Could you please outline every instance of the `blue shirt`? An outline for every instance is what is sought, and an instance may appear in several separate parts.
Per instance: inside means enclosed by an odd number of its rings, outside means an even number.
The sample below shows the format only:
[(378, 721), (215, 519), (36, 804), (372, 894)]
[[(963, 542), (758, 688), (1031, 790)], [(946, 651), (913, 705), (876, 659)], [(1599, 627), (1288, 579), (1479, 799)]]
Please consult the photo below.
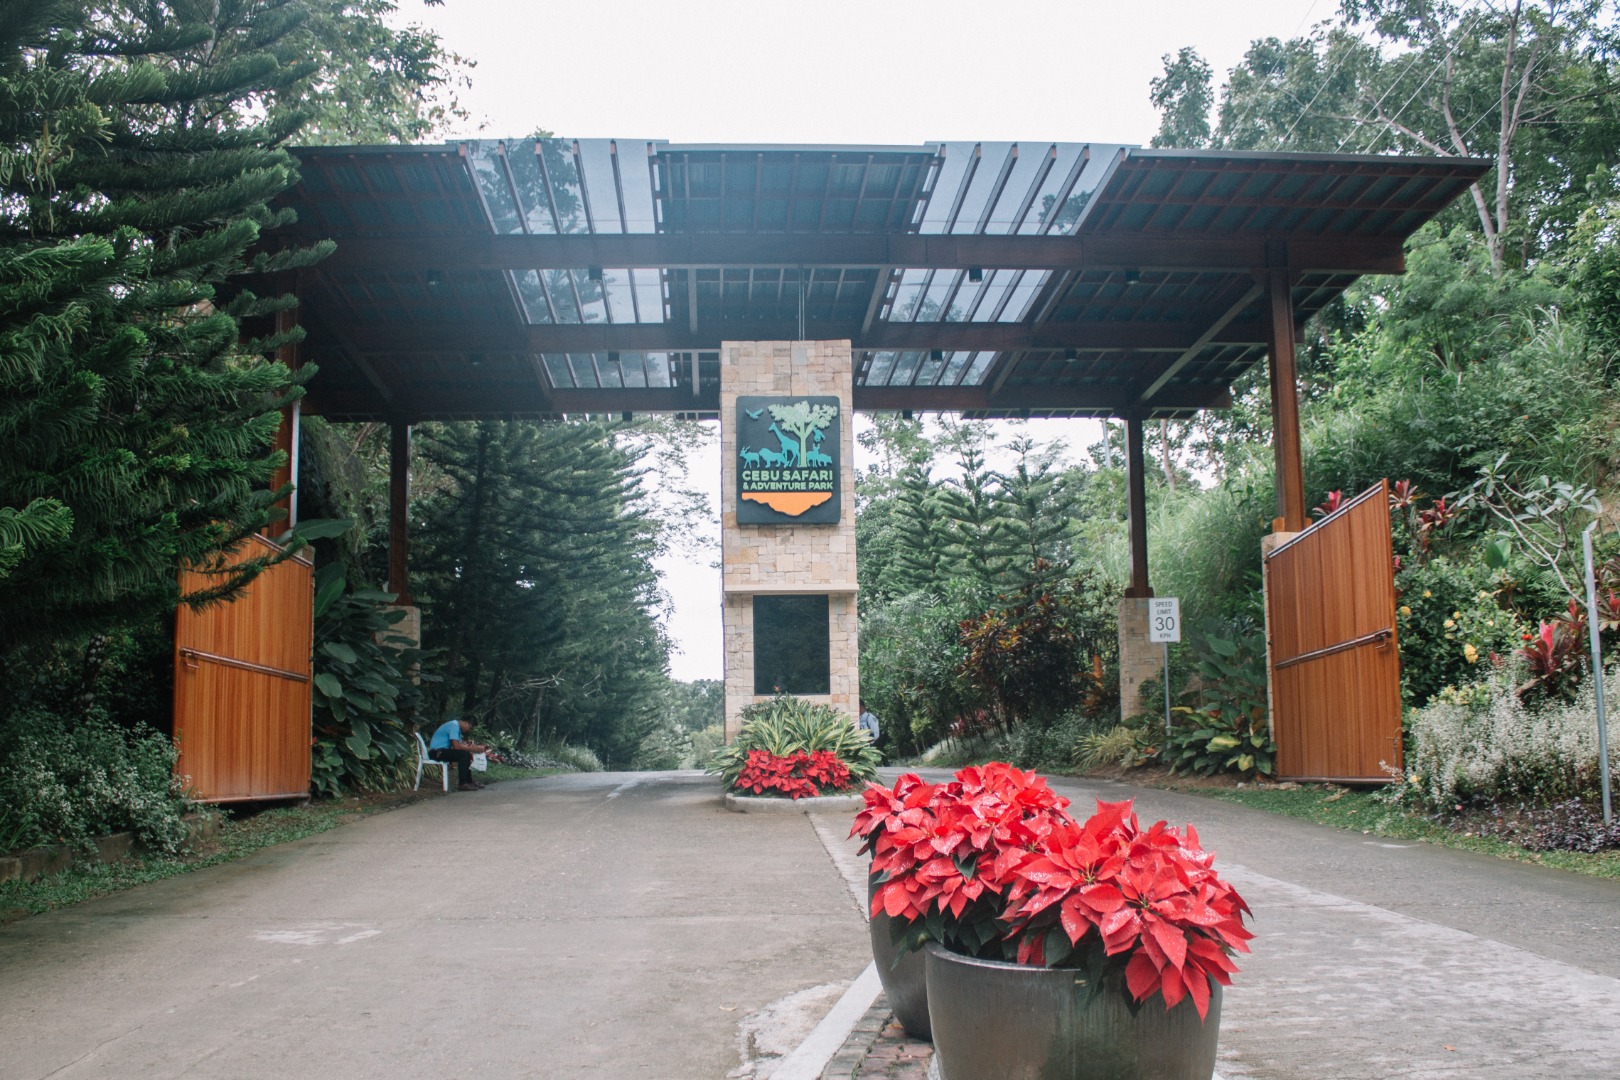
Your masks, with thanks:
[(430, 741), (429, 750), (442, 750), (451, 748), (452, 741), (458, 741), (462, 739), (461, 727), (459, 721), (451, 720), (440, 725), (435, 731)]

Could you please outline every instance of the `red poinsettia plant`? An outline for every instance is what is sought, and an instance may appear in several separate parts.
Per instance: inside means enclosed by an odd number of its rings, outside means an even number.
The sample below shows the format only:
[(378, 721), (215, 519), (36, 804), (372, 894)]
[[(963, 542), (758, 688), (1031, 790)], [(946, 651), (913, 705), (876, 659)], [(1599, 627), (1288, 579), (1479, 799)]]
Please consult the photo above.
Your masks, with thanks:
[(775, 793), (794, 799), (817, 796), (826, 791), (841, 791), (851, 785), (851, 774), (847, 765), (834, 752), (821, 750), (813, 751), (798, 750), (786, 756), (775, 755), (765, 750), (756, 749), (749, 752), (734, 787), (738, 791), (747, 791), (756, 795)]
[(1233, 952), (1247, 951), (1246, 903), (1213, 869), (1213, 856), (1201, 849), (1195, 829), (1177, 830), (1163, 822), (1141, 829), (1130, 803), (1099, 803), (1097, 813), (1081, 824), (1064, 812), (1068, 801), (1052, 793), (1042, 778), (1000, 763), (958, 772), (956, 781), (936, 786), (908, 773), (890, 789), (870, 784), (851, 835), (861, 835), (873, 856), (873, 914), (888, 914), (898, 946), (912, 949), (931, 939), (957, 952), (1027, 964), (1086, 968), (1093, 995), (1108, 985), (1123, 985), (1133, 1006), (1159, 993), (1168, 1009), (1190, 996), (1201, 1017), (1207, 1014), (1211, 982), (1230, 984)]

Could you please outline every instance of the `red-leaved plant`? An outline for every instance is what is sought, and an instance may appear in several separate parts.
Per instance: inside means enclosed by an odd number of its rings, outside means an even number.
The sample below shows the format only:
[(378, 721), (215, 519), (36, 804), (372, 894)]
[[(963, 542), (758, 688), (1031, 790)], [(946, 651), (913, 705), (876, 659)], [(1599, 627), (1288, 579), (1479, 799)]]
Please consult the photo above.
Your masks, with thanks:
[(897, 947), (914, 950), (930, 939), (960, 953), (1035, 965), (1080, 967), (1089, 971), (1092, 994), (1122, 981), (1133, 1007), (1159, 992), (1169, 1008), (1190, 995), (1202, 1018), (1207, 1013), (1211, 980), (1227, 985), (1236, 969), (1229, 954), (1248, 949), (1242, 917), (1250, 910), (1237, 893), (1216, 875), (1191, 826), (1183, 834), (1162, 822), (1142, 831), (1129, 803), (1098, 803), (1098, 813), (1082, 825), (1064, 812), (1069, 802), (1051, 791), (1041, 777), (999, 762), (960, 771), (953, 782), (935, 785), (907, 773), (891, 789), (869, 783), (852, 831), (873, 855), (873, 915), (888, 914)]
[(734, 789), (755, 794), (780, 793), (794, 799), (817, 796), (828, 790), (840, 791), (851, 785), (850, 768), (832, 751), (797, 751), (785, 757), (757, 749), (749, 752)]

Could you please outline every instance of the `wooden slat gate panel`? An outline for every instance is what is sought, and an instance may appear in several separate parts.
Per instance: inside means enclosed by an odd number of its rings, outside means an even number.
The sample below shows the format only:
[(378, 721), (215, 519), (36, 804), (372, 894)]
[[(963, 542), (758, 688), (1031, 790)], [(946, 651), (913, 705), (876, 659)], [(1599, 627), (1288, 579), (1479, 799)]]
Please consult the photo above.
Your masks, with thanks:
[[(271, 567), (250, 582), (236, 599), (198, 612), (182, 605), (177, 615), (173, 728), (180, 753), (178, 772), (189, 780), (198, 798), (214, 802), (305, 797), (309, 792), (310, 770), (313, 580), (311, 563), (295, 557)], [(254, 536), (230, 553), (233, 563), (262, 555), (275, 544)], [(209, 577), (188, 570), (181, 575), (182, 592), (193, 592), (208, 586)]]
[(1347, 781), (1387, 781), (1386, 767), (1402, 766), (1400, 671), (1395, 626), (1396, 605), (1387, 480), (1372, 488), (1267, 556), (1267, 627), (1270, 649), (1273, 733), (1277, 746), (1278, 778)]

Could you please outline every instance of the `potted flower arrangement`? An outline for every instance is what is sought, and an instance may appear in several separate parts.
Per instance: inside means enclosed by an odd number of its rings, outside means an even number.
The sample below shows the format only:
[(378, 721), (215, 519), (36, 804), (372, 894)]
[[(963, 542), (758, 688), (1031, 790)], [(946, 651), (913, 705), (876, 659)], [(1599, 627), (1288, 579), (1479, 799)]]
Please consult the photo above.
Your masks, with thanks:
[[(873, 855), (869, 884), (872, 906), (869, 928), (876, 965), (890, 1005), (908, 1033), (923, 1040), (931, 1037), (922, 948), (927, 941), (965, 940), (994, 935), (993, 920), (996, 904), (983, 893), (989, 877), (979, 879), (971, 871), (992, 844), (1009, 851), (1025, 849), (1068, 818), (1062, 813), (1069, 801), (1050, 791), (1043, 779), (1000, 762), (963, 770), (951, 782), (935, 785), (911, 773), (901, 776), (892, 789), (869, 783), (864, 793), (865, 808), (858, 814), (850, 834), (863, 839), (861, 852)], [(961, 837), (951, 839), (953, 829), (967, 828), (970, 819), (979, 824)], [(936, 845), (947, 837), (948, 855)]]
[(890, 935), (900, 949), (926, 944), (925, 979), (931, 1029), (942, 1073), (949, 1080), (1020, 1077), (1208, 1080), (1214, 1069), (1221, 987), (1230, 983), (1233, 953), (1247, 950), (1246, 903), (1215, 871), (1193, 828), (1141, 827), (1129, 803), (1102, 803), (1087, 822), (1076, 822), (1040, 777), (997, 764), (959, 773), (956, 781), (924, 791), (921, 779), (904, 776), (891, 791), (869, 794), (855, 831), (865, 829), (874, 858), (873, 909), (899, 924)]
[(708, 770), (719, 774), (727, 791), (735, 795), (796, 800), (846, 792), (875, 777), (878, 753), (848, 715), (833, 708), (784, 694), (743, 709), (742, 725), (734, 742), (715, 753)]

